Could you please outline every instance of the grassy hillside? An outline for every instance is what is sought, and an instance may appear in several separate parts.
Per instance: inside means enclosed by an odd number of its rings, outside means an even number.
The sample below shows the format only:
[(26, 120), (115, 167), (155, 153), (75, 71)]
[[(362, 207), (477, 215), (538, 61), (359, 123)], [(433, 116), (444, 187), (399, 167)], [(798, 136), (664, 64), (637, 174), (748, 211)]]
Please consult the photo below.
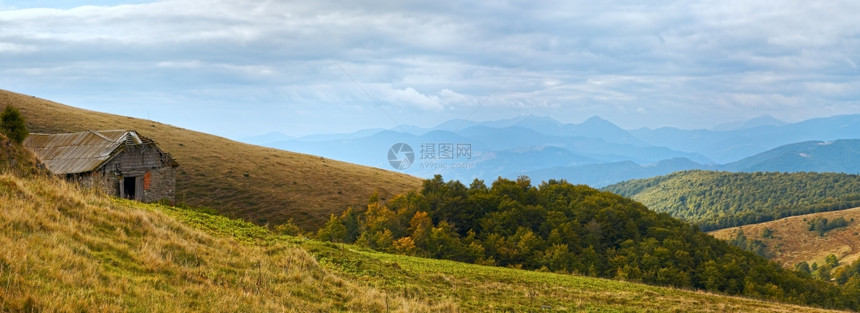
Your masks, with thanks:
[[(860, 258), (860, 215), (860, 208), (818, 213), (790, 217), (768, 222), (718, 230), (710, 233), (718, 238), (729, 240), (734, 238), (741, 229), (748, 240), (758, 240), (765, 244), (765, 251), (767, 255), (787, 268), (794, 268), (795, 264), (804, 261), (810, 264), (816, 263), (822, 266), (827, 255), (834, 254), (842, 265), (850, 264)], [(816, 231), (809, 231), (809, 222), (816, 218), (826, 218), (831, 221), (840, 218), (850, 221), (847, 226), (833, 229), (826, 232), (821, 235)], [(765, 229), (770, 229), (771, 235), (764, 237)]]
[[(234, 312), (383, 311), (386, 306), (380, 290), (361, 286), (330, 273), (304, 250), (288, 243), (248, 244), (234, 238), (220, 237), (182, 224), (164, 212), (164, 208), (111, 199), (83, 192), (74, 186), (46, 178), (22, 179), (6, 174), (0, 176), (0, 269), (0, 312), (23, 312), (58, 311), (149, 312), (220, 311)], [(397, 311), (434, 311), (452, 306), (445, 299), (421, 301), (392, 294), (388, 304)], [(229, 226), (240, 222), (211, 217), (209, 222)], [(265, 232), (250, 227), (250, 231)]]
[(818, 309), (689, 291), (552, 273), (543, 273), (383, 254), (356, 248), (278, 235), (253, 224), (195, 211), (108, 198), (52, 178), (38, 177), (23, 178), (8, 174), (0, 174), (0, 312), (102, 311), (119, 312), (339, 312), (464, 312), (535, 311), (545, 308), (551, 311), (712, 312), (826, 312)]
[(860, 176), (847, 174), (823, 173), (738, 173), (703, 171), (681, 171), (669, 175), (645, 179), (628, 181), (606, 187), (602, 189), (637, 200), (653, 210), (666, 213), (698, 225), (705, 230), (724, 228), (769, 221), (784, 217), (817, 212), (839, 210), (860, 206)]
[(87, 130), (132, 129), (155, 140), (161, 148), (171, 154), (180, 164), (177, 174), (177, 201), (196, 206), (212, 207), (224, 214), (245, 219), (260, 224), (280, 224), (292, 217), (298, 225), (310, 229), (320, 226), (331, 213), (341, 212), (349, 206), (363, 206), (368, 196), (376, 191), (383, 197), (419, 188), (421, 180), (412, 176), (296, 153), (244, 144), (219, 137), (151, 121), (84, 110), (33, 97), (0, 90), (0, 110), (9, 105), (18, 107), (27, 120), (31, 132), (70, 132)]
[(33, 154), (25, 149), (9, 140), (6, 136), (0, 133), (0, 172), (5, 172), (20, 175), (47, 174), (47, 170), (42, 169), (38, 166), (39, 162)]

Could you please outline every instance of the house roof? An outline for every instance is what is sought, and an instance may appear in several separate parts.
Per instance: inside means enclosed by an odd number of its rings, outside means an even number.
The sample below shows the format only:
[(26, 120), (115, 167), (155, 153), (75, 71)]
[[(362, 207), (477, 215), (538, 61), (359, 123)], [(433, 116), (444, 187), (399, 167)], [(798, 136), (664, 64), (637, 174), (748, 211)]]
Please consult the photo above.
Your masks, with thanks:
[(139, 144), (144, 142), (135, 131), (121, 130), (95, 131), (91, 130), (86, 132), (55, 134), (30, 134), (22, 144), (34, 153), (44, 163), (48, 170), (55, 174), (69, 174), (91, 172), (107, 161), (126, 143)]

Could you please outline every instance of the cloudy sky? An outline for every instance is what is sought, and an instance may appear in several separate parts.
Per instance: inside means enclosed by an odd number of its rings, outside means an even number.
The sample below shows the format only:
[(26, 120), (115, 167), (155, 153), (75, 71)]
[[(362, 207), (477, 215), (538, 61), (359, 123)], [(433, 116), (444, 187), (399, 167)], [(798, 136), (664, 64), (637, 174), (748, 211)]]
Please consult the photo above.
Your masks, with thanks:
[(860, 112), (860, 30), (858, 1), (596, 1), (424, 1), (250, 1), (238, 0), (94, 1), (0, 0), (0, 88), (85, 108), (145, 118), (234, 138), (277, 131), (290, 135), (355, 131), (368, 128), (393, 128), (397, 123), (428, 127), (453, 118), (492, 120), (534, 113), (574, 124), (597, 114), (625, 128), (672, 126), (684, 128), (705, 128), (767, 114), (786, 121)]

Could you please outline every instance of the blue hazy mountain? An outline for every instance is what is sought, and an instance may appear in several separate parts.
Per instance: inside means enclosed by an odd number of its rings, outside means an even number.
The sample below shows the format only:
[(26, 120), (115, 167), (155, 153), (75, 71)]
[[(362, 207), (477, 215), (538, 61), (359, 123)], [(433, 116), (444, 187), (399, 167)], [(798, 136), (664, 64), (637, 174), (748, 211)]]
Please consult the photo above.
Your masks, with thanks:
[[(668, 159), (684, 158), (703, 163), (710, 163), (710, 159), (698, 154), (675, 151), (668, 148), (608, 142), (601, 138), (567, 135), (563, 134), (588, 134), (583, 125), (576, 128), (558, 124), (557, 135), (550, 135), (548, 129), (534, 130), (527, 127), (533, 118), (502, 122), (474, 124), (453, 122), (431, 129), (420, 135), (413, 134), (417, 128), (408, 128), (409, 132), (393, 130), (382, 130), (366, 136), (352, 134), (306, 137), (265, 144), (271, 147), (392, 170), (388, 162), (387, 152), (395, 143), (407, 143), (414, 152), (413, 166), (402, 171), (421, 177), (431, 177), (435, 174), (441, 174), (448, 178), (470, 181), (475, 178), (493, 180), (498, 177), (515, 177), (526, 171), (557, 167), (578, 166), (588, 164), (611, 163), (626, 161), (641, 164), (653, 163)], [(439, 155), (427, 155), (425, 149), (428, 145), (437, 151), (443, 144), (452, 147), (463, 145), (470, 147), (469, 158), (454, 158), (440, 159)], [(591, 119), (589, 123), (600, 126), (593, 133), (605, 134), (614, 126), (604, 120)], [(452, 124), (474, 125), (454, 132), (450, 130)], [(490, 127), (508, 125), (500, 128)]]
[(669, 174), (677, 171), (695, 169), (712, 169), (713, 165), (703, 165), (684, 158), (676, 158), (643, 165), (629, 161), (551, 168), (529, 171), (522, 173), (535, 181), (542, 181), (562, 178), (573, 184), (584, 184), (596, 187), (601, 187), (627, 180), (645, 178)]
[[(628, 179), (643, 178), (689, 169), (713, 169), (733, 171), (815, 171), (856, 172), (857, 142), (849, 140), (832, 140), (857, 138), (860, 133), (860, 115), (847, 115), (815, 119), (788, 124), (768, 116), (718, 126), (713, 129), (686, 130), (671, 128), (625, 130), (600, 117), (593, 117), (579, 124), (565, 124), (548, 117), (528, 115), (501, 120), (487, 121), (450, 120), (428, 128), (405, 125), (390, 129), (369, 129), (347, 134), (330, 134), (291, 138), (278, 133), (249, 138), (247, 142), (391, 170), (387, 152), (396, 143), (407, 143), (413, 150), (413, 164), (403, 172), (421, 177), (441, 174), (447, 178), (468, 181), (477, 178), (491, 181), (500, 176), (510, 178), (526, 174), (536, 181), (554, 178), (598, 187)], [(441, 158), (440, 149), (453, 149), (461, 145), (469, 148), (469, 156)]]
[(695, 169), (737, 172), (826, 172), (860, 174), (860, 139), (847, 139), (832, 141), (811, 141), (789, 144), (724, 165), (705, 165), (683, 158), (660, 161), (655, 163), (642, 165), (629, 161), (611, 163), (589, 164), (531, 170), (524, 170), (521, 174), (526, 175), (536, 181), (563, 178), (573, 183), (580, 183), (599, 187), (626, 180), (644, 178), (665, 175), (677, 171)]
[(739, 121), (727, 123), (722, 124), (712, 128), (712, 130), (719, 131), (728, 131), (748, 129), (757, 127), (766, 126), (782, 126), (788, 124), (785, 122), (780, 120), (773, 117), (769, 115), (763, 115), (749, 120), (743, 121)]
[(795, 123), (780, 125), (769, 125), (724, 131), (714, 130), (684, 130), (676, 128), (640, 129), (629, 132), (640, 140), (656, 146), (661, 146), (676, 150), (702, 154), (718, 163), (730, 163), (746, 157), (770, 150), (783, 145), (800, 142), (818, 140), (825, 141), (860, 138), (860, 114), (856, 115), (843, 115), (824, 118), (817, 118)]
[(698, 162), (709, 163), (709, 159), (699, 154), (676, 151), (667, 148), (608, 142), (602, 138), (596, 137), (588, 137), (571, 134), (552, 135), (519, 126), (510, 126), (502, 128), (494, 128), (486, 126), (474, 126), (458, 131), (458, 135), (471, 139), (474, 143), (479, 143), (493, 151), (498, 151), (539, 146), (552, 146), (567, 149), (575, 154), (595, 159), (600, 162), (613, 162), (627, 160), (642, 163), (649, 163), (671, 158), (686, 157)]
[(559, 133), (566, 136), (575, 136), (599, 138), (612, 143), (630, 144), (640, 146), (648, 146), (648, 144), (644, 143), (628, 132), (607, 120), (594, 116), (579, 124), (565, 124), (560, 127)]
[(512, 118), (492, 121), (479, 122), (460, 119), (455, 119), (443, 122), (433, 127), (425, 128), (409, 125), (401, 125), (393, 129), (414, 134), (422, 134), (434, 130), (442, 130), (456, 132), (475, 127), (484, 127), (494, 129), (501, 129), (511, 127), (516, 127), (530, 130), (544, 135), (555, 136), (600, 138), (607, 142), (647, 146), (649, 145), (613, 123), (598, 116), (594, 116), (579, 124), (564, 124), (552, 118), (533, 115), (525, 115)]
[(849, 173), (855, 174), (860, 173), (860, 140), (852, 139), (851, 140), (821, 141), (809, 141), (786, 145), (719, 167), (725, 171), (748, 172), (766, 171), (771, 172), (826, 172)]

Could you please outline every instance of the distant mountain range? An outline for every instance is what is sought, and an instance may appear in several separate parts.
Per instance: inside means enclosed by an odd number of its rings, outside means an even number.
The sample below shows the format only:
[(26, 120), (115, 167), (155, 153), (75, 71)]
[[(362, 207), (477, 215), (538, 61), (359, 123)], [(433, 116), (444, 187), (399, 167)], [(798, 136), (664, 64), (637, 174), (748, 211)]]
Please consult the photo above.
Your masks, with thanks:
[[(451, 120), (430, 128), (402, 125), (392, 129), (370, 129), (348, 134), (323, 134), (296, 138), (277, 133), (245, 138), (244, 142), (386, 169), (394, 169), (389, 162), (389, 151), (395, 143), (406, 143), (412, 150), (410, 166), (402, 171), (408, 174), (427, 178), (440, 173), (447, 179), (470, 181), (476, 178), (491, 181), (498, 177), (514, 178), (525, 174), (536, 181), (559, 179), (600, 187), (626, 180), (664, 175), (679, 170), (699, 169), (733, 171), (770, 171), (791, 172), (804, 171), (860, 173), (860, 139), (860, 115), (846, 115), (812, 119), (796, 123), (786, 123), (769, 116), (758, 117), (747, 121), (720, 125), (713, 129), (686, 130), (671, 128), (624, 130), (611, 122), (595, 116), (579, 124), (565, 124), (551, 118), (529, 115), (502, 120), (482, 122), (464, 120)], [(410, 154), (400, 151), (390, 155), (397, 160), (407, 159)]]
[(809, 141), (786, 145), (722, 166), (721, 170), (740, 172), (831, 172), (860, 173), (860, 140), (854, 139), (830, 141)]
[(684, 130), (675, 128), (641, 129), (629, 131), (637, 138), (651, 145), (666, 147), (672, 149), (705, 155), (717, 163), (729, 163), (784, 145), (806, 141), (830, 141), (840, 139), (860, 139), (860, 114), (855, 115), (843, 115), (824, 118), (817, 118), (790, 124), (784, 124), (774, 123), (761, 125), (754, 122), (745, 124), (749, 126), (730, 130)]

